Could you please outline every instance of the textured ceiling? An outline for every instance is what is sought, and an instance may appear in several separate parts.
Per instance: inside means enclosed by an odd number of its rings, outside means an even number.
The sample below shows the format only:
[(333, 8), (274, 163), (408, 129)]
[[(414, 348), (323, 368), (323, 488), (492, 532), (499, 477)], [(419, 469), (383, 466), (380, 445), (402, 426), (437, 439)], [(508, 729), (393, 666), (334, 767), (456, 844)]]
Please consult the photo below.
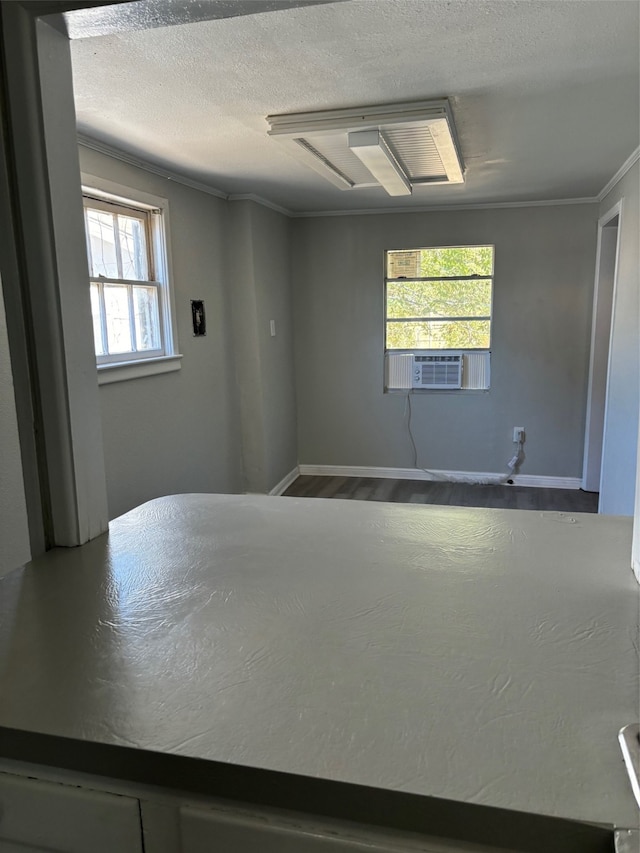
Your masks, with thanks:
[(260, 13), (303, 6), (346, 1), (342, 0), (127, 0), (101, 7), (83, 8), (65, 13), (63, 17), (68, 36), (72, 39), (102, 36), (121, 32), (139, 30)]
[[(453, 0), (351, 0), (342, 2), (73, 40), (72, 52), (79, 131), (232, 194), (251, 193), (296, 212), (581, 198), (595, 196), (639, 144), (639, 3), (634, 0)], [(467, 171), (465, 185), (417, 187), (411, 198), (391, 199), (380, 187), (342, 192), (289, 156), (267, 133), (266, 115), (442, 97), (451, 101)]]

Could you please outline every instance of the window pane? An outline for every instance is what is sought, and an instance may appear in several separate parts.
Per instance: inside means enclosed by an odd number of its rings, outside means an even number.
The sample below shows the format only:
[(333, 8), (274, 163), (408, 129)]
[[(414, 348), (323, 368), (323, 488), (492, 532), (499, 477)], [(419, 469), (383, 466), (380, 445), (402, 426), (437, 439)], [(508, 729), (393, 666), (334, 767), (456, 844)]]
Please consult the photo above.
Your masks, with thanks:
[(96, 284), (91, 284), (90, 292), (91, 300), (91, 306), (93, 326), (94, 344), (96, 355), (102, 355), (106, 354), (105, 348), (102, 338), (102, 329), (100, 315), (100, 307), (99, 286)]
[(133, 346), (131, 335), (128, 292), (130, 288), (125, 285), (111, 285), (104, 285), (108, 347), (109, 354), (132, 352)]
[(485, 279), (458, 281), (452, 280), (433, 282), (387, 282), (387, 316), (391, 318), (489, 316), (491, 312), (491, 280)]
[(145, 287), (133, 286), (134, 318), (138, 351), (161, 349), (159, 321), (158, 298), (157, 287)]
[(490, 320), (452, 321), (431, 320), (423, 322), (395, 322), (387, 323), (387, 338), (386, 345), (387, 349), (477, 349), (490, 348)]
[(102, 276), (119, 279), (114, 229), (114, 216), (110, 213), (99, 210), (87, 209), (87, 220), (91, 253), (91, 275), (95, 277)]
[(143, 220), (118, 214), (117, 218), (122, 262), (122, 273), (119, 277), (124, 279), (149, 280), (145, 229)]
[(493, 246), (477, 246), (475, 247), (453, 247), (391, 251), (387, 253), (387, 278), (405, 277), (410, 278), (423, 277), (488, 276), (493, 275)]

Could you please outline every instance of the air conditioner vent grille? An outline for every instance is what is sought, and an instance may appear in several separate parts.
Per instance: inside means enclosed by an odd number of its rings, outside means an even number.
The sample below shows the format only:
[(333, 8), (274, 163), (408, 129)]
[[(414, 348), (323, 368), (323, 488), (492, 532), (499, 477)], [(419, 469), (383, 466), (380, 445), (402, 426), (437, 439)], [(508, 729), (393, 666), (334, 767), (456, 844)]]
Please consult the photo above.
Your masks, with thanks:
[(463, 356), (463, 380), (462, 387), (466, 389), (488, 389), (490, 386), (490, 353), (488, 352), (477, 352), (465, 353)]
[(413, 370), (413, 388), (460, 388), (462, 383), (462, 356), (459, 354), (446, 356), (436, 355), (415, 355)]
[(303, 113), (273, 115), (267, 116), (270, 136), (280, 141), (299, 159), (341, 190), (382, 187), (390, 196), (410, 195), (414, 188), (433, 184), (464, 183), (464, 167), (458, 145), (451, 108), (447, 99), (431, 100)]
[(401, 163), (410, 179), (429, 179), (447, 181), (447, 173), (435, 143), (429, 127), (392, 128), (385, 130), (385, 138)]

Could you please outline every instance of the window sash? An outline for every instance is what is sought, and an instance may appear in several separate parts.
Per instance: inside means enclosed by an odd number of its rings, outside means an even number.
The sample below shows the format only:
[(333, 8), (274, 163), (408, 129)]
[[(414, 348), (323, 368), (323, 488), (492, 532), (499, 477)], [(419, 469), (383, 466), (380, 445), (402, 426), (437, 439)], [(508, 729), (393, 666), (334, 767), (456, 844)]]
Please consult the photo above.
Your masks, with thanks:
[[(390, 280), (394, 280), (394, 277), (388, 275), (390, 262), (395, 255), (403, 255), (410, 254), (416, 256), (422, 253), (437, 253), (446, 250), (454, 250), (458, 249), (466, 252), (474, 250), (491, 249), (491, 269), (479, 274), (472, 274), (472, 278), (477, 276), (481, 278), (493, 278), (495, 267), (495, 245), (491, 244), (475, 244), (471, 245), (459, 245), (437, 246), (403, 249), (390, 249), (385, 252), (385, 276)], [(404, 279), (416, 280), (413, 276), (401, 276), (398, 280), (406, 280)], [(446, 274), (435, 277), (439, 280), (447, 278)], [(461, 279), (465, 276), (455, 276), (455, 278)]]
[[(156, 204), (131, 202), (123, 196), (110, 197), (83, 187), (83, 199), (92, 308), (96, 364), (99, 368), (121, 363), (139, 363), (163, 358), (174, 353), (174, 334), (172, 320), (172, 301), (168, 279), (168, 263), (165, 230), (165, 210)], [(97, 212), (93, 219), (101, 220), (97, 213), (107, 213), (112, 220), (102, 219), (104, 231), (89, 225), (88, 213), (91, 209)], [(118, 217), (136, 220), (139, 226), (118, 222)], [(92, 255), (92, 239), (94, 250), (98, 252), (98, 263), (94, 265)], [(135, 288), (154, 288), (145, 294)], [(134, 274), (135, 278), (120, 277), (127, 272)], [(109, 352), (116, 346), (125, 352)], [(109, 285), (123, 289), (109, 291)], [(107, 241), (100, 246), (100, 237)], [(138, 277), (141, 271), (146, 277)]]
[[(122, 272), (123, 268), (121, 239), (118, 224), (118, 217), (122, 216), (139, 221), (142, 225), (142, 229), (144, 237), (144, 255), (150, 280), (154, 280), (156, 276), (154, 260), (152, 219), (153, 211), (142, 210), (120, 204), (84, 196), (83, 198), (87, 252), (90, 277), (94, 277), (94, 266), (88, 215), (88, 211), (93, 210), (104, 213), (108, 213), (114, 217), (114, 247), (118, 272)], [(127, 283), (135, 280), (126, 279)]]
[[(479, 323), (486, 322), (490, 324), (487, 332), (488, 342), (486, 346), (473, 346), (463, 342), (448, 344), (439, 340), (432, 345), (416, 343), (413, 347), (408, 341), (395, 346), (389, 343), (391, 321), (387, 321), (385, 329), (385, 353), (414, 352), (446, 353), (451, 352), (461, 353), (470, 352), (489, 352), (492, 348), (490, 318), (479, 318), (475, 317), (466, 320), (459, 318), (429, 318), (423, 321), (415, 320), (405, 320), (399, 321), (410, 327), (423, 323), (425, 328), (422, 332), (437, 335), (437, 328), (446, 325), (452, 326), (459, 325), (463, 331), (466, 323)], [(433, 326), (433, 333), (428, 332), (428, 326)]]
[(446, 276), (420, 277), (414, 276), (386, 277), (385, 282), (395, 282), (404, 283), (419, 282), (440, 281), (444, 282), (449, 281), (458, 281), (493, 280), (493, 274), (487, 274), (483, 275), (476, 274), (466, 276), (464, 275)]
[(150, 214), (159, 212), (159, 209), (142, 205), (139, 206), (134, 203), (128, 204), (124, 201), (112, 200), (111, 199), (92, 196), (90, 192), (83, 193), (83, 204), (85, 208), (89, 208), (116, 213), (137, 218), (147, 218)]
[(483, 321), (491, 321), (491, 315), (472, 315), (466, 316), (458, 315), (450, 316), (439, 315), (435, 316), (415, 316), (399, 318), (387, 318), (386, 323), (404, 323), (427, 322), (457, 322), (482, 320)]
[[(493, 266), (496, 256), (492, 257), (492, 269), (490, 274), (482, 274), (420, 277), (416, 276), (401, 276), (391, 277), (385, 275), (384, 280), (385, 345), (385, 352), (412, 352), (424, 349), (432, 349), (421, 347), (388, 347), (389, 324), (410, 324), (423, 323), (452, 324), (478, 321), (489, 322), (489, 346), (483, 347), (437, 346), (432, 352), (489, 352), (491, 348), (493, 296)], [(440, 282), (444, 284), (459, 281), (486, 281), (490, 282), (491, 304), (491, 313), (465, 315), (393, 317), (387, 315), (389, 305), (388, 284), (407, 284), (425, 282)], [(385, 273), (388, 268), (388, 255), (394, 251), (422, 251), (410, 249), (406, 250), (390, 250), (385, 253)], [(477, 248), (471, 246), (467, 247), (442, 247), (445, 248)]]
[[(98, 286), (98, 300), (99, 324), (102, 347), (105, 352), (100, 354), (96, 352), (96, 364), (101, 365), (112, 364), (161, 357), (167, 354), (163, 309), (163, 283), (155, 281), (124, 280), (101, 277), (90, 277), (90, 285)], [(105, 285), (115, 285), (127, 288), (129, 331), (132, 349), (121, 352), (109, 352), (109, 342), (107, 312), (104, 291)], [(161, 344), (158, 348), (139, 349), (138, 344), (135, 317), (135, 309), (133, 297), (135, 287), (152, 287), (156, 290), (157, 322), (155, 331)]]

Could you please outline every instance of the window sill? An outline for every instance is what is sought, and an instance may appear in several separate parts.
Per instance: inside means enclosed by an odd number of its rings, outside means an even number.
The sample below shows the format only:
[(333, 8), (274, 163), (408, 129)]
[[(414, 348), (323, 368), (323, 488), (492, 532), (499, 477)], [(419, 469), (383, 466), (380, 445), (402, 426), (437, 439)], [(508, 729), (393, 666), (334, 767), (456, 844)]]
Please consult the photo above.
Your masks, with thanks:
[(132, 361), (101, 365), (97, 367), (98, 377), (98, 385), (103, 385), (177, 371), (181, 369), (181, 363), (182, 355), (179, 354), (137, 361)]
[(466, 394), (477, 394), (479, 393), (486, 394), (492, 389), (488, 388), (409, 388), (385, 388), (383, 393), (392, 395), (399, 394), (406, 396), (409, 392), (413, 395), (430, 394), (437, 394), (456, 395), (461, 393)]

